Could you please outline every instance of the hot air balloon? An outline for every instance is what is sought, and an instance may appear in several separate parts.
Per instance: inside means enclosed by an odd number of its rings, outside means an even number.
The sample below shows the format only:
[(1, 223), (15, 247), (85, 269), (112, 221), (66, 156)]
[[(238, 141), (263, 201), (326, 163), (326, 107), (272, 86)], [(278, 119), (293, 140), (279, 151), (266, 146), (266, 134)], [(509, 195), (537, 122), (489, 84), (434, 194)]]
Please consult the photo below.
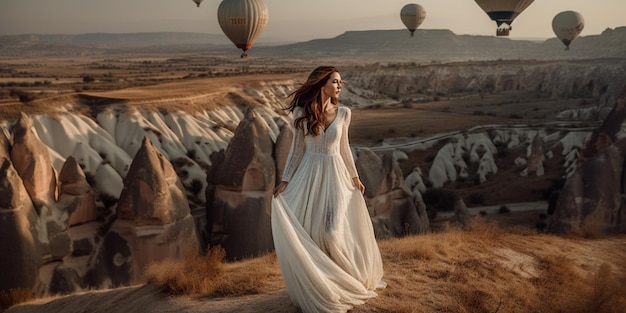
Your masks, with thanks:
[(426, 11), (421, 5), (412, 3), (411, 4), (407, 4), (401, 9), (400, 16), (403, 23), (410, 32), (412, 37), (415, 31), (424, 20), (426, 16)]
[(243, 50), (241, 58), (247, 58), (247, 50), (251, 48), (256, 39), (260, 36), (267, 24), (269, 16), (267, 8), (262, 0), (223, 0), (218, 7), (218, 21), (222, 30), (229, 39), (239, 48)]
[(474, 0), (488, 15), (492, 20), (496, 22), (498, 27), (496, 34), (498, 36), (508, 36), (511, 29), (511, 25), (515, 18), (534, 2), (534, 0)]
[(553, 18), (552, 23), (552, 27), (554, 32), (560, 41), (561, 40), (566, 47), (565, 50), (569, 50), (569, 46), (572, 41), (579, 36), (582, 31), (584, 27), (584, 20), (581, 14), (577, 12), (573, 11), (564, 11), (559, 13)]
[(197, 4), (197, 7), (200, 7), (200, 4), (204, 1), (202, 0), (193, 0), (193, 2)]

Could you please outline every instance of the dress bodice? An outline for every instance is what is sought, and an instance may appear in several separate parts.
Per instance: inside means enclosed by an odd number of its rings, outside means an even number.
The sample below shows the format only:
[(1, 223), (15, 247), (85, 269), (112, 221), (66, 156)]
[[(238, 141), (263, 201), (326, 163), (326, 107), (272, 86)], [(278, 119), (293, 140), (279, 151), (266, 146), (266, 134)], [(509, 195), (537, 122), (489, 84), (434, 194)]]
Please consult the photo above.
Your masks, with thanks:
[(344, 117), (339, 115), (345, 115), (345, 111), (341, 114), (343, 110), (338, 110), (336, 118), (333, 121), (326, 129), (322, 129), (319, 135), (315, 136), (310, 135), (304, 136), (305, 152), (320, 154), (340, 154), (340, 142), (342, 131), (341, 123)]
[[(339, 107), (335, 118), (332, 122), (326, 129), (322, 129), (319, 135), (306, 134), (306, 124), (303, 129), (295, 128), (293, 139), (289, 155), (282, 178), (283, 181), (289, 181), (291, 178), (304, 154), (309, 153), (321, 155), (334, 155), (341, 156), (351, 177), (356, 177), (358, 176), (350, 148), (348, 138), (348, 130), (351, 118), (351, 110), (347, 107)], [(294, 120), (303, 114), (301, 107), (296, 107), (293, 112), (293, 116)]]

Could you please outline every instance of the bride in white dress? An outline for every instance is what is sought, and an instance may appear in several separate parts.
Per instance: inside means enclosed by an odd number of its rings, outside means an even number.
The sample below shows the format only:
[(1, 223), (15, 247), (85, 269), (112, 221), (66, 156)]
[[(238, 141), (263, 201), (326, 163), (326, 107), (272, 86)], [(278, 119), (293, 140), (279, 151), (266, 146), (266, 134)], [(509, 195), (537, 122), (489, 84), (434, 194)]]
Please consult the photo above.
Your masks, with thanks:
[(281, 182), (274, 190), (271, 220), (276, 253), (287, 289), (292, 302), (304, 312), (344, 312), (376, 295), (375, 288), (384, 288), (382, 260), (374, 235), (371, 221), (363, 196), (364, 187), (359, 178), (349, 146), (348, 135), (351, 113), (350, 108), (338, 106), (337, 99), (341, 91), (341, 77), (336, 67), (322, 66), (314, 70), (303, 85), (295, 92), (288, 108), (293, 113), (294, 125), (294, 137)]

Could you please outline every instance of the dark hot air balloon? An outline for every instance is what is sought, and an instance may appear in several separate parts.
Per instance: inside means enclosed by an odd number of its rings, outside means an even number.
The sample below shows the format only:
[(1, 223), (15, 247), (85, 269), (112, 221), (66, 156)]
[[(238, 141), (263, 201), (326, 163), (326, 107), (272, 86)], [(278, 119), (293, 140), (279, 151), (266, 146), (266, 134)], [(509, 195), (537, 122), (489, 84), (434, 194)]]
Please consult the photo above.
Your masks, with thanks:
[(508, 36), (509, 32), (512, 28), (511, 25), (517, 16), (521, 14), (524, 10), (534, 2), (534, 0), (474, 0), (481, 8), (497, 25), (497, 36)]
[(197, 7), (200, 7), (200, 4), (204, 1), (202, 0), (193, 0), (193, 2), (197, 4)]

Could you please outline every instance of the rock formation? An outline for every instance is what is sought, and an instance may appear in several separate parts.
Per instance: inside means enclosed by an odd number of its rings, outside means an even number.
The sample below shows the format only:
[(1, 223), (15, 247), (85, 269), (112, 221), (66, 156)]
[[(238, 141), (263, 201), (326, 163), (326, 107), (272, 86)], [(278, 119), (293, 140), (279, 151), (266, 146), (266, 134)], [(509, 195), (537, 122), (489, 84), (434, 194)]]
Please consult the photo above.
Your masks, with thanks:
[(374, 226), (375, 235), (379, 239), (401, 236), (409, 234), (418, 234), (428, 232), (430, 227), (425, 205), (421, 202), (421, 198), (415, 198), (412, 193), (405, 184), (401, 170), (392, 154), (386, 154), (380, 157), (369, 149), (357, 149), (356, 163), (360, 178), (365, 186), (365, 198)]
[(459, 198), (454, 204), (454, 219), (464, 227), (468, 225), (471, 216), (467, 207), (463, 199)]
[(615, 144), (601, 151), (594, 157), (583, 163), (567, 180), (558, 198), (554, 213), (549, 222), (546, 231), (550, 233), (559, 234), (602, 235), (622, 233), (626, 233), (626, 211), (624, 207), (624, 195), (626, 191), (624, 176), (624, 161), (626, 157), (626, 139), (622, 139)]
[(0, 248), (3, 252), (0, 261), (0, 291), (4, 291), (13, 288), (21, 288), (30, 289), (34, 288), (41, 260), (41, 248), (39, 244), (39, 219), (31, 199), (20, 177), (8, 157), (10, 148), (9, 142), (4, 133), (0, 131)]
[(6, 135), (3, 131), (0, 131), (0, 158), (5, 158), (10, 159), (10, 153), (11, 145), (9, 140)]
[(593, 157), (598, 151), (602, 150), (617, 141), (618, 137), (618, 134), (621, 130), (626, 117), (626, 85), (622, 90), (620, 95), (612, 109), (604, 120), (602, 124), (598, 129), (594, 131), (591, 138), (587, 143), (585, 147), (581, 152), (580, 157), (581, 161)]
[(234, 136), (219, 163), (214, 161), (215, 170), (208, 175), (209, 185), (207, 189), (207, 224), (209, 236), (209, 244), (214, 245), (221, 245), (226, 251), (228, 259), (238, 259), (254, 256), (264, 252), (273, 250), (273, 244), (270, 219), (272, 191), (275, 185), (275, 162), (273, 156), (275, 147), (268, 133), (268, 125), (256, 112), (253, 108), (250, 108), (236, 130)]
[(624, 110), (626, 103), (626, 87), (625, 87), (611, 112), (599, 129), (595, 131), (582, 156), (578, 167), (569, 177), (559, 195), (554, 208), (554, 212), (545, 230), (550, 233), (561, 234), (603, 235), (621, 233), (626, 233), (626, 209), (625, 205), (626, 183), (624, 178), (626, 174), (624, 166), (626, 158), (626, 137), (619, 133), (626, 117)]
[(540, 136), (536, 135), (532, 140), (528, 153), (527, 166), (520, 175), (525, 176), (533, 174), (537, 176), (542, 176), (544, 173), (544, 164), (545, 156), (543, 151), (543, 147), (544, 143)]
[(11, 160), (16, 170), (22, 179), (24, 185), (37, 209), (41, 210), (42, 206), (49, 206), (53, 204), (56, 199), (56, 175), (50, 159), (48, 149), (37, 137), (31, 129), (32, 125), (30, 118), (22, 112), (18, 121), (13, 130), (13, 145), (11, 151)]
[(86, 176), (74, 157), (71, 156), (67, 158), (59, 175), (59, 198), (57, 202), (56, 207), (67, 213), (67, 219), (66, 226), (70, 227), (95, 221), (97, 217), (97, 213), (95, 196), (91, 187), (87, 181)]
[(88, 288), (94, 288), (102, 286), (104, 282), (108, 280), (108, 275), (101, 277), (96, 281), (89, 281), (86, 277), (86, 272), (100, 265), (90, 263), (91, 256), (96, 252), (97, 245), (102, 239), (98, 232), (101, 226), (97, 219), (96, 203), (94, 193), (86, 178), (85, 174), (75, 159), (70, 156), (65, 162), (59, 175), (60, 196), (56, 205), (50, 208), (53, 218), (48, 219), (47, 226), (50, 250), (50, 255), (40, 269), (37, 289), (44, 294), (70, 293)]
[(116, 240), (123, 239), (130, 248), (132, 255), (119, 263), (131, 262), (133, 279), (138, 279), (146, 266), (153, 262), (170, 258), (181, 258), (187, 253), (198, 253), (199, 247), (198, 240), (188, 202), (181, 182), (171, 164), (152, 144), (148, 138), (144, 138), (140, 148), (134, 158), (129, 171), (124, 180), (124, 187), (117, 206), (117, 219), (111, 227), (111, 234), (107, 234), (107, 240)]

